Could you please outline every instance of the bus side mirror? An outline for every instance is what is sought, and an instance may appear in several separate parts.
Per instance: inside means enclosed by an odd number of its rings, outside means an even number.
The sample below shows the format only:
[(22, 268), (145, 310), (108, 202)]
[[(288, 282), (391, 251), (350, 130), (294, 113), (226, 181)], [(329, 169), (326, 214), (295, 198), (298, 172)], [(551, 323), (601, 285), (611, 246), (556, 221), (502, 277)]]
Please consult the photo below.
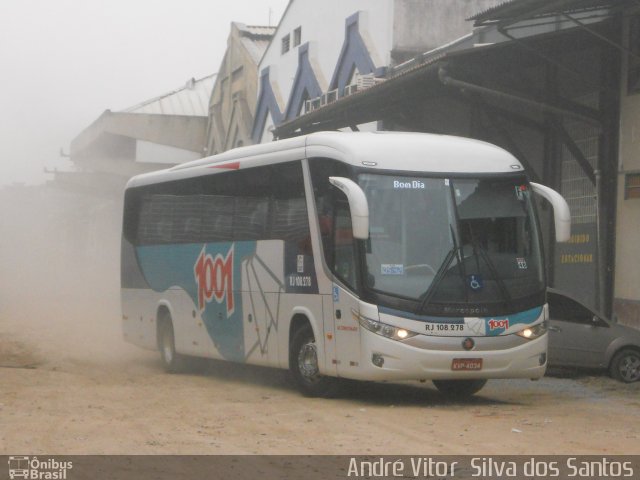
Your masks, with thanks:
[(570, 238), (570, 233), (571, 219), (569, 207), (566, 201), (559, 193), (552, 189), (543, 185), (531, 182), (532, 187), (534, 192), (546, 199), (552, 205), (554, 214), (554, 221), (556, 237), (556, 242), (567, 242)]
[(368, 201), (363, 191), (358, 184), (347, 178), (341, 177), (329, 177), (329, 182), (343, 192), (347, 197), (349, 203), (352, 222), (353, 238), (364, 240), (369, 237), (369, 218)]

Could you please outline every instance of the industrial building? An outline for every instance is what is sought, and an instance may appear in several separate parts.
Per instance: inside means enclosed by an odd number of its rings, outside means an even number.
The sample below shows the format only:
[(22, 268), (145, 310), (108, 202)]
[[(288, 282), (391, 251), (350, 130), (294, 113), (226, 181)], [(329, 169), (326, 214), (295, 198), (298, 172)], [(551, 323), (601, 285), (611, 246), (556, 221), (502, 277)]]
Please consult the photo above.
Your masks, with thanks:
[[(75, 167), (75, 172), (68, 174), (71, 182), (76, 182), (81, 185), (100, 185), (107, 195), (115, 189), (121, 189), (131, 176), (202, 157), (205, 149), (209, 97), (215, 80), (215, 74), (199, 79), (190, 79), (182, 87), (120, 111), (107, 110), (71, 141), (70, 158)], [(59, 172), (58, 181), (67, 182)]]
[[(569, 243), (555, 245), (548, 206), (540, 203), (550, 283), (626, 324), (640, 326), (640, 274), (636, 257), (640, 238), (640, 169), (638, 123), (640, 108), (640, 19), (638, 3), (632, 0), (518, 0), (496, 1), (444, 0), (345, 0), (328, 6), (307, 0), (291, 0), (276, 29), (233, 23), (219, 76), (202, 80), (199, 112), (156, 111), (181, 94), (160, 97), (123, 112), (106, 112), (72, 142), (71, 156), (78, 174), (101, 179), (91, 193), (102, 190), (117, 195), (126, 178), (136, 173), (227, 150), (232, 147), (323, 130), (404, 130), (458, 135), (486, 140), (506, 148), (525, 164), (533, 180), (555, 187), (570, 202), (574, 232)], [(67, 183), (66, 174), (58, 174), (55, 181)]]
[[(331, 8), (310, 0), (291, 0), (259, 65), (259, 90), (252, 136), (254, 143), (273, 140), (272, 130), (282, 124), (337, 100), (341, 96), (348, 95), (381, 81), (389, 68), (430, 49), (447, 43), (471, 31), (471, 25), (464, 20), (476, 11), (498, 4), (496, 0), (432, 0), (427, 2), (419, 0), (347, 0), (331, 4)], [(368, 129), (376, 129), (377, 125), (369, 125)]]
[[(297, 115), (280, 114), (274, 107), (268, 111), (275, 121), (271, 133), (277, 139), (314, 131), (353, 128), (373, 121), (379, 130), (407, 130), (459, 135), (491, 141), (511, 151), (526, 165), (532, 178), (559, 190), (569, 202), (572, 211), (573, 235), (569, 243), (554, 245), (547, 207), (542, 204), (550, 283), (570, 292), (590, 306), (617, 317), (622, 322), (640, 327), (640, 277), (636, 256), (640, 226), (638, 127), (639, 27), (637, 2), (621, 0), (510, 0), (474, 13), (469, 19), (470, 33), (377, 73), (368, 88), (352, 92), (338, 89), (337, 96)], [(311, 96), (328, 96), (337, 83), (327, 83), (327, 88), (316, 88)], [(279, 65), (269, 65), (269, 71), (284, 68)], [(264, 81), (262, 77), (263, 91), (272, 85)], [(259, 95), (258, 113), (265, 94)], [(262, 130), (260, 139), (269, 140)], [(301, 52), (300, 70), (305, 57)]]
[(227, 43), (227, 48), (216, 77), (216, 81), (209, 102), (206, 153), (212, 155), (239, 146), (251, 144), (251, 131), (254, 119), (257, 91), (257, 68), (266, 48), (269, 44), (275, 28), (262, 26), (249, 26), (233, 21)]

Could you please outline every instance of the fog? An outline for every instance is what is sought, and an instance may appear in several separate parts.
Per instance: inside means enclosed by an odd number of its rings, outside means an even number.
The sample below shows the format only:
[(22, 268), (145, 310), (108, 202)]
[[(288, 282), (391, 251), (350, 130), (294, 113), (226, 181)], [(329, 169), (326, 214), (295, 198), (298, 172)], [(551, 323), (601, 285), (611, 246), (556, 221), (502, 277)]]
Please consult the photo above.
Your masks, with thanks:
[(0, 186), (16, 182), (31, 184), (41, 183), (47, 178), (43, 168), (65, 170), (70, 164), (59, 155), (61, 147), (68, 153), (70, 141), (106, 109), (120, 110), (180, 87), (190, 78), (200, 78), (216, 72), (223, 57), (231, 21), (260, 25), (276, 25), (286, 6), (288, 0), (160, 0), (113, 0), (106, 2), (99, 0), (3, 0), (0, 6)]
[(232, 20), (247, 24), (276, 25), (286, 6), (288, 0), (244, 0), (234, 1), (188, 0), (154, 1), (94, 0), (3, 0), (0, 4), (0, 260), (0, 366), (21, 367), (46, 364), (50, 369), (69, 361), (89, 364), (108, 361), (115, 366), (129, 356), (142, 354), (122, 341), (120, 332), (119, 261), (122, 192), (113, 192), (109, 198), (82, 196), (45, 182), (54, 178), (44, 170), (70, 171), (74, 167), (59, 152), (69, 153), (69, 142), (107, 109), (120, 110), (183, 86), (188, 78), (200, 78), (216, 72), (223, 58)]
[(120, 328), (118, 243), (120, 215), (115, 207), (103, 212), (100, 229), (103, 233), (99, 239), (86, 238), (89, 219), (83, 217), (83, 210), (76, 207), (77, 197), (63, 195), (37, 185), (29, 188), (17, 187), (0, 190), (0, 216), (2, 220), (2, 235), (0, 255), (0, 367), (57, 369), (65, 371), (69, 363), (83, 364), (87, 367), (119, 362), (127, 352), (136, 353), (121, 340)]

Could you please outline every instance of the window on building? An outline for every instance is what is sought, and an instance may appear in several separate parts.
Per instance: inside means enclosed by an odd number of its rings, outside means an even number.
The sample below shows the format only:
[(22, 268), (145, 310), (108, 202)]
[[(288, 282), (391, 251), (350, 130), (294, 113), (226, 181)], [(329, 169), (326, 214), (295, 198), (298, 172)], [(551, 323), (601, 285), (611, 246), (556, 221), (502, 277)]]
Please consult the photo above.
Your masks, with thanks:
[(296, 47), (300, 45), (301, 43), (301, 27), (299, 27), (295, 29), (293, 33), (293, 46)]
[(282, 38), (282, 54), (283, 54), (287, 53), (290, 49), (290, 35), (288, 34)]
[(625, 199), (640, 198), (640, 173), (630, 173), (625, 175)]

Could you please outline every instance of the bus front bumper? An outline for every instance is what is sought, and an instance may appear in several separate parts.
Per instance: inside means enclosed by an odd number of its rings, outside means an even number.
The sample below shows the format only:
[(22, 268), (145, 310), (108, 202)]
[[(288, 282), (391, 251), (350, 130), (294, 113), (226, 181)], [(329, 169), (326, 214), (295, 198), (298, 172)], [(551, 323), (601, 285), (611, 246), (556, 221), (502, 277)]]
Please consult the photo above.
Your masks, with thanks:
[[(451, 350), (429, 350), (408, 345), (402, 342), (386, 338), (361, 328), (361, 350), (359, 369), (354, 369), (353, 375), (344, 375), (355, 379), (378, 380), (445, 379), (481, 379), (522, 378), (539, 379), (544, 375), (547, 364), (547, 334), (511, 348), (474, 351), (464, 351), (460, 346), (462, 337), (451, 337)], [(481, 360), (481, 369), (463, 370), (454, 369), (453, 365), (468, 364), (478, 369), (478, 360)], [(495, 337), (495, 342), (500, 342), (500, 337)]]

